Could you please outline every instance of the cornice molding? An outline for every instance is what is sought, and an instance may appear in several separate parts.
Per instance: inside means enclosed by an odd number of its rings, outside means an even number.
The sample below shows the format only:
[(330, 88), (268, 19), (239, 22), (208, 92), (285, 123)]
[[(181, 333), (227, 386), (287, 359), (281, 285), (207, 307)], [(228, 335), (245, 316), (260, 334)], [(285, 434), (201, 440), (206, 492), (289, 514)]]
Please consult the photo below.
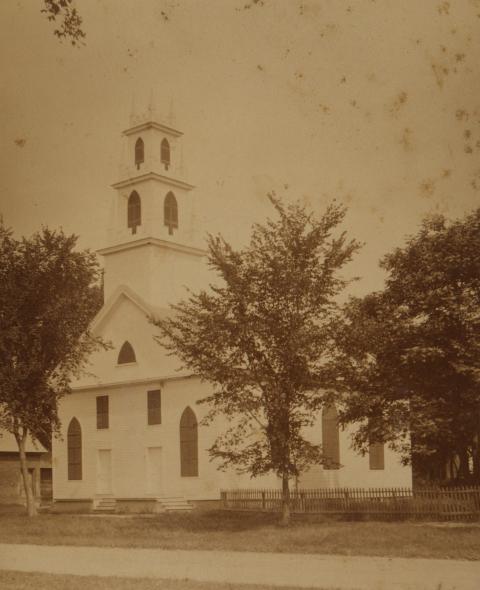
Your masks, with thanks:
[(191, 373), (185, 373), (183, 374), (178, 374), (150, 377), (151, 378), (136, 379), (120, 381), (83, 385), (72, 388), (72, 392), (116, 388), (125, 386), (142, 385), (153, 383), (160, 383), (161, 387), (166, 382), (176, 381), (198, 377)]
[(149, 172), (144, 174), (126, 179), (127, 180), (120, 181), (111, 185), (113, 188), (118, 189), (124, 188), (151, 180), (155, 180), (171, 186), (189, 191), (196, 187), (183, 181), (159, 174), (155, 172)]
[(104, 256), (123, 251), (140, 247), (151, 244), (160, 248), (164, 248), (201, 257), (206, 256), (207, 252), (206, 250), (190, 246), (188, 246), (152, 237), (137, 239), (136, 241), (126, 242), (97, 250), (97, 253)]
[(180, 137), (184, 133), (172, 127), (153, 121), (145, 121), (145, 122), (135, 125), (123, 131), (123, 135), (128, 136), (142, 131), (147, 130), (152, 128), (174, 137)]

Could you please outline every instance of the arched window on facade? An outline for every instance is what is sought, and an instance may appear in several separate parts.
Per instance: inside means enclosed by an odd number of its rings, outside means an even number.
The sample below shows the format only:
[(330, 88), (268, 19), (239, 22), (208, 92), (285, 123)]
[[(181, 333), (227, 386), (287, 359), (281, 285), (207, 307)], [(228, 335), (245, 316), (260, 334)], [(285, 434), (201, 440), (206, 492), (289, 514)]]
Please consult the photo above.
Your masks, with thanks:
[(136, 191), (133, 191), (130, 195), (128, 201), (127, 226), (132, 229), (132, 234), (135, 234), (137, 226), (141, 225), (141, 201), (140, 197)]
[(72, 418), (69, 425), (67, 433), (67, 450), (68, 472), (68, 480), (82, 480), (82, 440), (80, 424), (76, 418)]
[(180, 452), (181, 476), (184, 477), (198, 476), (198, 427), (195, 415), (191, 408), (187, 407), (182, 414), (180, 422)]
[(323, 465), (324, 469), (339, 469), (340, 465), (340, 448), (339, 435), (338, 416), (337, 411), (334, 405), (331, 405), (324, 408), (322, 412), (322, 447), (325, 460)]
[(164, 202), (164, 225), (169, 228), (169, 234), (172, 235), (174, 229), (178, 228), (178, 210), (177, 201), (172, 191), (167, 193)]
[(135, 144), (135, 164), (137, 168), (138, 169), (139, 169), (141, 164), (144, 162), (144, 143), (142, 139), (143, 138), (138, 138)]
[(127, 341), (125, 341), (121, 348), (119, 352), (117, 363), (119, 364), (123, 364), (136, 362), (136, 358), (134, 350), (131, 344)]
[(167, 139), (165, 138), (164, 138), (161, 143), (161, 161), (164, 165), (165, 166), (165, 170), (168, 170), (170, 163), (170, 145)]

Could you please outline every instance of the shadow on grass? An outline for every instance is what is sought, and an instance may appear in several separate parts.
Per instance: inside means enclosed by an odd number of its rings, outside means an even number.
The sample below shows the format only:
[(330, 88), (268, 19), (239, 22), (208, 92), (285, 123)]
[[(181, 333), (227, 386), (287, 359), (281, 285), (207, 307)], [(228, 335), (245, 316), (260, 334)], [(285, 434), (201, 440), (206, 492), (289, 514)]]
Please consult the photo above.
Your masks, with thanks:
[[(0, 517), (4, 522), (9, 521), (23, 524), (28, 527), (42, 521), (46, 525), (67, 525), (68, 529), (76, 520), (81, 519), (85, 528), (110, 526), (116, 529), (124, 529), (138, 526), (144, 529), (148, 529), (158, 531), (183, 531), (193, 533), (222, 532), (230, 533), (252, 531), (279, 526), (281, 514), (271, 512), (250, 512), (219, 510), (208, 510), (194, 511), (187, 513), (163, 513), (151, 515), (147, 518), (143, 514), (95, 515), (84, 513), (73, 514), (58, 512), (40, 513), (37, 518), (29, 518), (26, 513), (25, 507), (17, 505), (0, 505)], [(330, 520), (320, 515), (309, 515), (308, 519), (292, 515), (291, 526), (328, 522)]]
[(208, 510), (183, 514), (167, 513), (154, 516), (149, 522), (157, 528), (166, 528), (174, 530), (181, 530), (200, 533), (205, 532), (223, 531), (232, 533), (258, 529), (277, 525), (281, 515), (273, 513), (258, 513), (236, 512), (217, 510)]
[(27, 515), (25, 506), (16, 504), (0, 504), (0, 517), (6, 515), (16, 516)]

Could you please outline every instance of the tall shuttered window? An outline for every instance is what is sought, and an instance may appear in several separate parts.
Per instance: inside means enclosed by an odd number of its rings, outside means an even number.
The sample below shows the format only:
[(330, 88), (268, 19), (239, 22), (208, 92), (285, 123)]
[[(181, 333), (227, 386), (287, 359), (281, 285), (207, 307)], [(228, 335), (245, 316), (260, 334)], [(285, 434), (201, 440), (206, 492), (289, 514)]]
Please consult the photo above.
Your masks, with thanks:
[(195, 415), (191, 408), (187, 407), (182, 414), (180, 422), (180, 448), (181, 470), (181, 476), (184, 477), (198, 476), (198, 427)]
[(96, 399), (97, 428), (98, 429), (109, 429), (109, 396), (98, 396)]
[(322, 414), (322, 444), (324, 459), (323, 467), (328, 470), (339, 469), (340, 465), (340, 450), (339, 431), (337, 410), (334, 405), (324, 407)]
[(384, 443), (370, 443), (369, 448), (369, 468), (372, 470), (382, 470), (385, 468), (384, 449)]
[(148, 421), (148, 425), (161, 424), (161, 390), (153, 390), (147, 392), (147, 399)]
[(82, 480), (82, 437), (80, 424), (76, 418), (72, 418), (69, 425), (67, 433), (67, 451), (68, 473), (68, 480)]

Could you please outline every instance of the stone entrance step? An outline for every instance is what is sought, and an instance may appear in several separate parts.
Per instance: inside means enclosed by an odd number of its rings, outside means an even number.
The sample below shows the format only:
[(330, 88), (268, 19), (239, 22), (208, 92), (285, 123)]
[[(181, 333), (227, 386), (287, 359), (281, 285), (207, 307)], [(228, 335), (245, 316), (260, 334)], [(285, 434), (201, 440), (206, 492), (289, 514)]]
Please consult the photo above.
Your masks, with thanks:
[(162, 497), (157, 497), (157, 501), (161, 506), (162, 511), (170, 512), (178, 511), (187, 512), (193, 510), (193, 505), (183, 497)]
[(97, 513), (112, 513), (116, 512), (116, 502), (115, 498), (111, 497), (104, 497), (95, 499), (93, 511)]

